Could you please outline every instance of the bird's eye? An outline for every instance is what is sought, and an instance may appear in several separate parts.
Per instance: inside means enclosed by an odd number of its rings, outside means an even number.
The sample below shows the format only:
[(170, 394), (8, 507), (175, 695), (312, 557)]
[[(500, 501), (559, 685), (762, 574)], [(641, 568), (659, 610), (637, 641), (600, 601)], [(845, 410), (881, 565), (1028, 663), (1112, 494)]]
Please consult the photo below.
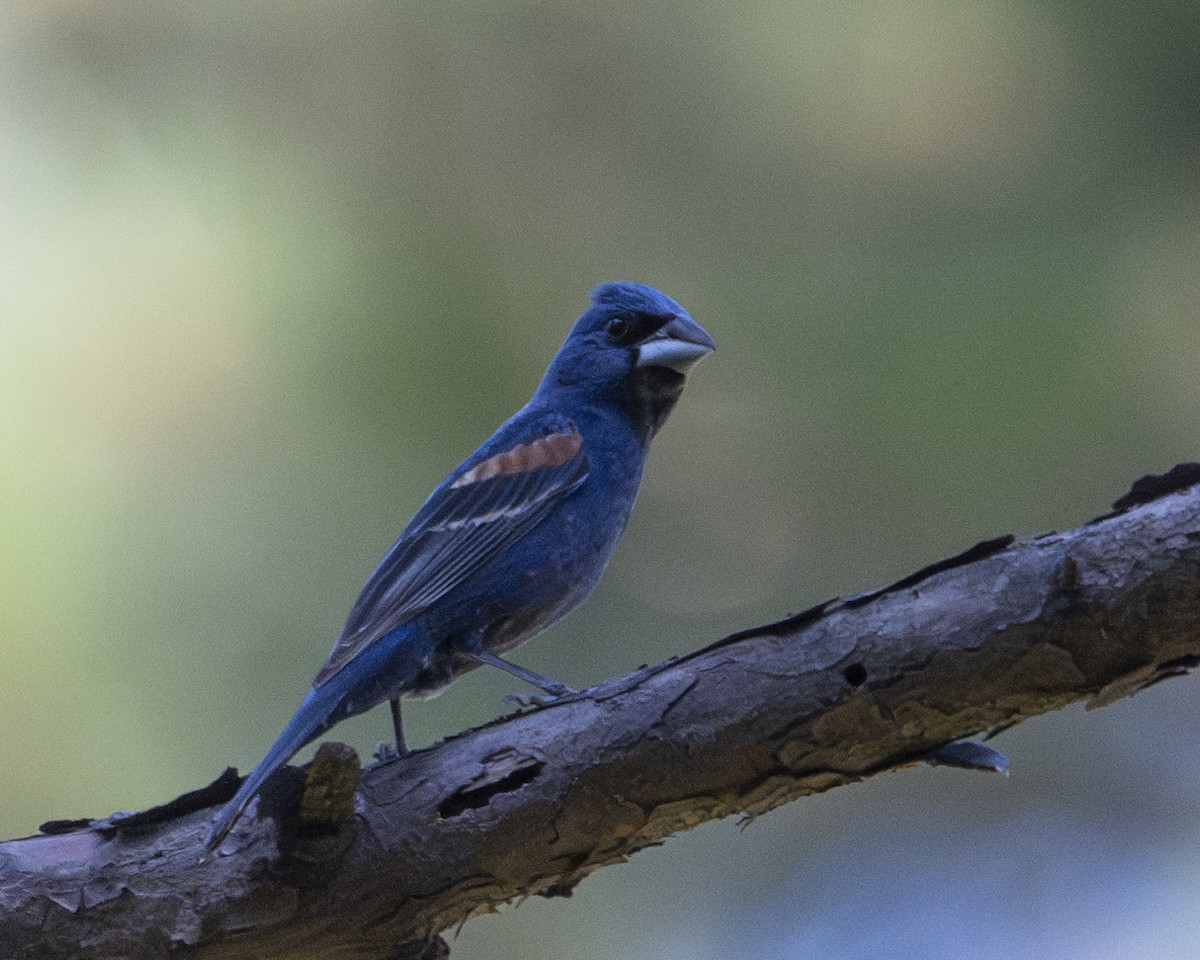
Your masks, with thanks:
[(618, 317), (609, 321), (606, 332), (609, 339), (615, 342), (619, 342), (629, 334), (631, 327), (629, 319), (625, 317)]

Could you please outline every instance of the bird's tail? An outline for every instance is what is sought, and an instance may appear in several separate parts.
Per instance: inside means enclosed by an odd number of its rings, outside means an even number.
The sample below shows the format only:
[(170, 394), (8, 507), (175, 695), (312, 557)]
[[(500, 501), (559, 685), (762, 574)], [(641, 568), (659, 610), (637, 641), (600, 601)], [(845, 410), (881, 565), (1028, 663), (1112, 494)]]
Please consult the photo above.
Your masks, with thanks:
[(230, 831), (242, 812), (270, 775), (285, 763), (300, 749), (327, 730), (335, 721), (332, 715), (339, 703), (328, 686), (311, 690), (282, 733), (261, 762), (247, 777), (236, 794), (221, 810), (213, 821), (205, 846), (205, 855), (212, 852)]

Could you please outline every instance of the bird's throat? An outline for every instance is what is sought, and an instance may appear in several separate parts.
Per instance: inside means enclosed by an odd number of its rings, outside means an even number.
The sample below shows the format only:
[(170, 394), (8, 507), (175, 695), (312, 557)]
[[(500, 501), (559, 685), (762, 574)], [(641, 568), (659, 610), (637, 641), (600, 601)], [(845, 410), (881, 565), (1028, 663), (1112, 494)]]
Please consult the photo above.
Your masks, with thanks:
[(635, 421), (651, 438), (666, 420), (680, 397), (686, 381), (686, 376), (666, 367), (651, 366), (635, 370), (629, 380), (629, 400)]

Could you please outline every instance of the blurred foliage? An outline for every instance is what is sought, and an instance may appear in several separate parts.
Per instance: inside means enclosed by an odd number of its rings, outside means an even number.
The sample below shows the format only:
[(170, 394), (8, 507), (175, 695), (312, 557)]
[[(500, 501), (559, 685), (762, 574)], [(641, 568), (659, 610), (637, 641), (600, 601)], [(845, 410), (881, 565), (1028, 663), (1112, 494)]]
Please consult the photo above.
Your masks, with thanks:
[[(1194, 3), (746, 2), (489, 3), (83, 4), (45, 0), (0, 10), (0, 607), (3, 836), (30, 832), (40, 820), (147, 806), (260, 757), (298, 702), (370, 569), (435, 483), (526, 398), (594, 283), (623, 276), (657, 284), (687, 305), (720, 342), (657, 443), (638, 513), (602, 587), (586, 606), (518, 658), (582, 686), (832, 595), (858, 592), (998, 532), (1065, 528), (1098, 513), (1137, 475), (1195, 457), (1200, 405), (1200, 9)], [(1164, 685), (1110, 712), (1046, 717), (1003, 738), (1017, 771), (1010, 781), (920, 770), (794, 805), (743, 830), (716, 824), (587, 881), (572, 901), (535, 902), (465, 927), (455, 957), (672, 958), (771, 957), (1192, 958), (1200, 948), (1194, 791), (1200, 756), (1190, 734), (1200, 716), (1187, 681)], [(414, 741), (427, 742), (497, 714), (509, 680), (479, 672), (409, 714)], [(385, 710), (338, 728), (365, 753), (390, 729)]]

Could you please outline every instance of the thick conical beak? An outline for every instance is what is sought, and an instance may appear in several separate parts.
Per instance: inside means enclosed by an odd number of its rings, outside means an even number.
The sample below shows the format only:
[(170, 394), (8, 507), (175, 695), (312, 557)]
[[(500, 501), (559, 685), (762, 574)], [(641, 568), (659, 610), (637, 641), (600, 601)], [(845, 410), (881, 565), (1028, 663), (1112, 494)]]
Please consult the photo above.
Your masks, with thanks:
[(688, 316), (676, 316), (638, 346), (637, 367), (659, 366), (671, 369), (685, 375), (693, 365), (716, 348), (715, 340), (697, 323)]

